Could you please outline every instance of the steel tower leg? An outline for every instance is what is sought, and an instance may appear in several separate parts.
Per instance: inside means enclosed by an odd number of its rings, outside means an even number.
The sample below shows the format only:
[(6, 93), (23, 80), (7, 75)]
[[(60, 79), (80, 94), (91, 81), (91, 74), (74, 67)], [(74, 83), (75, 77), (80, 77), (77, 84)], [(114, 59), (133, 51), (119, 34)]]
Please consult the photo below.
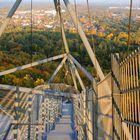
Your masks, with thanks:
[(103, 80), (105, 77), (98, 62), (94, 53), (91, 47), (85, 34), (78, 20), (77, 21), (76, 13), (75, 15), (74, 10), (71, 9), (73, 8), (71, 8), (69, 0), (63, 0), (70, 15), (74, 23), (76, 28), (77, 28), (79, 34), (85, 46), (85, 48), (86, 48), (89, 55), (93, 64), (95, 67), (101, 80)]
[(63, 26), (63, 21), (61, 13), (61, 8), (60, 1), (58, 0), (54, 0), (55, 7), (58, 14), (58, 15), (60, 22), (61, 29), (62, 37), (65, 49), (65, 50), (68, 55), (69, 51), (69, 48), (65, 34), (64, 25)]

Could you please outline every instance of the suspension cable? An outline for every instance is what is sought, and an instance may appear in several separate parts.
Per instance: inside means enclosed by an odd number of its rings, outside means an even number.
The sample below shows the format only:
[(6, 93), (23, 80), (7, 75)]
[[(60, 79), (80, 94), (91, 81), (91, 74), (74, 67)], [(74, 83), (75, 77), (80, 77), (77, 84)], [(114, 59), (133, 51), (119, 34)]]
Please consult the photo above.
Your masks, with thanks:
[(134, 1), (130, 0), (130, 5), (129, 18), (128, 31), (128, 40), (127, 44), (128, 48), (128, 53), (129, 55), (130, 47), (130, 43), (131, 39), (130, 41), (131, 37), (131, 29), (132, 15), (132, 10), (133, 2)]
[(31, 62), (33, 62), (32, 58), (33, 60), (33, 51), (32, 53), (33, 45), (33, 0), (31, 0), (31, 4), (30, 11), (31, 9), (31, 13), (30, 17), (31, 15), (30, 20), (30, 25), (31, 23), (30, 28), (31, 28), (30, 32), (31, 36), (31, 41), (30, 39), (31, 43), (30, 41), (31, 47)]

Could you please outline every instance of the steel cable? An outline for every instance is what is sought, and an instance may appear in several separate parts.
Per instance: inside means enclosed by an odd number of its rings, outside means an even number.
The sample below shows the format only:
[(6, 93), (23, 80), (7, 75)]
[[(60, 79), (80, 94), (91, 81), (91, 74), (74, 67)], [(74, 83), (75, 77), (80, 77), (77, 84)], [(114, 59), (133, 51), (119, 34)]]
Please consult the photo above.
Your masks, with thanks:
[(131, 30), (132, 16), (132, 10), (133, 2), (134, 1), (130, 0), (130, 5), (129, 18), (128, 31), (128, 40), (127, 44), (128, 48), (128, 53), (129, 55), (131, 41)]

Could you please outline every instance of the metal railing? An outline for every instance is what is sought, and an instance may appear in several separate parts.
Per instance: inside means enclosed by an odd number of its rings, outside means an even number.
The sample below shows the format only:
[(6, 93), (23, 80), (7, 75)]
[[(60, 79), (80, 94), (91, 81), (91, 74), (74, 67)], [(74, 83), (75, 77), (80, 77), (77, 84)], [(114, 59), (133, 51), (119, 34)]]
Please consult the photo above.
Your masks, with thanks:
[(115, 54), (113, 55), (112, 56), (112, 95), (113, 101), (112, 99), (113, 107), (112, 111), (113, 117), (113, 136), (114, 140), (116, 139), (127, 140), (127, 139), (134, 140), (139, 140), (140, 138), (140, 49), (139, 49), (133, 53), (123, 61), (119, 63), (119, 56)]
[(78, 140), (92, 140), (97, 138), (98, 137), (97, 118), (97, 107), (98, 109), (97, 95), (93, 89), (91, 88), (92, 89), (87, 89), (86, 92), (82, 92), (79, 97), (73, 100), (74, 106), (74, 113), (75, 123), (76, 129), (78, 133)]
[(55, 123), (58, 119), (60, 117), (61, 113), (62, 98), (60, 97), (49, 96), (44, 94), (45, 95), (39, 95), (31, 93), (27, 93), (19, 92), (17, 87), (17, 92), (2, 91), (4, 96), (5, 97), (1, 98), (0, 106), (1, 104), (0, 115), (1, 120), (0, 125), (0, 139), (6, 140), (15, 139), (21, 140), (32, 139), (42, 139), (46, 133), (53, 129), (55, 125)]

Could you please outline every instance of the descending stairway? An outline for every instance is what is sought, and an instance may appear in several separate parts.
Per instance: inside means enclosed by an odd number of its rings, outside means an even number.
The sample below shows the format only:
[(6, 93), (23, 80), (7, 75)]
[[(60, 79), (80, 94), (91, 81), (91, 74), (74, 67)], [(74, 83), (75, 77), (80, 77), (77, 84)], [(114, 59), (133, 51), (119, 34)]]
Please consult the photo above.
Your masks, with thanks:
[(76, 133), (74, 129), (74, 125), (73, 116), (72, 111), (73, 113), (73, 108), (71, 103), (63, 103), (62, 112), (62, 116), (59, 121), (56, 125), (54, 130), (50, 131), (47, 135), (46, 133), (46, 140), (77, 140)]

